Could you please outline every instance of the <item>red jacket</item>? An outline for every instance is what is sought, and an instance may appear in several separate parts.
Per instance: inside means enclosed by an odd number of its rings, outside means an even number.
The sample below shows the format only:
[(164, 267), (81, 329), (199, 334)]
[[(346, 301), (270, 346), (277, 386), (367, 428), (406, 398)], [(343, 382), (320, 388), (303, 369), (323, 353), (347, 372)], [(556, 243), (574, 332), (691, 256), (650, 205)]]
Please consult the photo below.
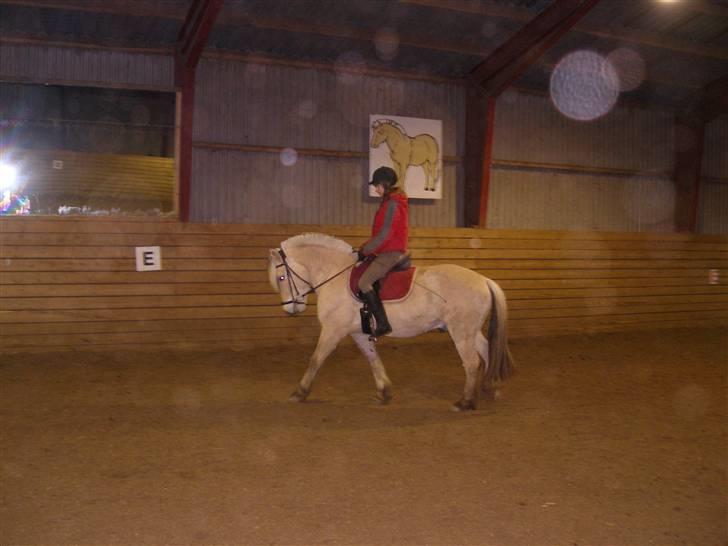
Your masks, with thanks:
[(394, 191), (384, 197), (375, 215), (372, 230), (372, 237), (362, 246), (361, 251), (367, 256), (380, 254), (384, 252), (396, 251), (407, 252), (408, 230), (408, 202), (407, 195), (401, 191)]

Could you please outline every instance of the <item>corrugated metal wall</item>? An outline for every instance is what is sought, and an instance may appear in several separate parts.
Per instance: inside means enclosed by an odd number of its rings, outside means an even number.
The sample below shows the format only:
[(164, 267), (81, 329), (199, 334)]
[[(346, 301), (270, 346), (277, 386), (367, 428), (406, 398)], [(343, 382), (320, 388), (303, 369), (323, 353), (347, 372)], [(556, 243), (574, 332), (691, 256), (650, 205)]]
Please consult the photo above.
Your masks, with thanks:
[(31, 45), (18, 45), (3, 43), (0, 47), (0, 80), (11, 81), (26, 81), (50, 83), (72, 83), (78, 85), (101, 86), (121, 86), (140, 89), (154, 89), (174, 91), (174, 64), (172, 55), (131, 53), (126, 52)]
[[(378, 204), (378, 199), (365, 196), (365, 183), (368, 175), (367, 160), (301, 156), (293, 166), (282, 165), (278, 154), (198, 149), (194, 152), (192, 201), (193, 221), (220, 223), (257, 223), (358, 225), (370, 223)], [(456, 165), (445, 164), (444, 199), (437, 201), (410, 200), (410, 221), (413, 226), (432, 227), (455, 226), (457, 222), (456, 209), (453, 205), (457, 200), (455, 184), (446, 182), (457, 180)]]
[(724, 234), (728, 233), (728, 119), (715, 119), (706, 128), (702, 175), (703, 177), (701, 188), (698, 227), (698, 232), (705, 233)]
[[(464, 88), (455, 84), (391, 78), (321, 69), (203, 58), (198, 69), (192, 188), (192, 220), (206, 222), (369, 224), (376, 202), (365, 195), (369, 114), (379, 113), (443, 120), (445, 193), (442, 200), (412, 200), (413, 226), (448, 227), (463, 225)], [(674, 229), (667, 212), (672, 206), (674, 191), (669, 179), (673, 158), (673, 119), (670, 113), (621, 107), (595, 122), (574, 122), (559, 114), (548, 99), (509, 91), (498, 100), (488, 226), (493, 228), (584, 229), (619, 231), (668, 231)], [(173, 60), (171, 55), (9, 44), (0, 47), (0, 80), (173, 90)], [(728, 233), (727, 147), (728, 122), (721, 120), (711, 123), (707, 132), (699, 228), (704, 233)], [(295, 164), (283, 166), (277, 147), (301, 149)], [(213, 149), (221, 144), (234, 147), (228, 150)]]
[[(194, 221), (208, 222), (369, 224), (378, 201), (365, 196), (368, 167), (369, 114), (378, 113), (443, 120), (444, 156), (463, 155), (464, 93), (461, 86), (315, 69), (244, 63), (226, 60), (204, 59), (199, 66), (197, 79), (191, 216)], [(459, 162), (447, 161), (444, 168), (444, 194), (442, 200), (411, 200), (411, 222), (413, 226), (454, 227), (462, 215), (462, 193), (458, 188)], [(259, 147), (288, 147), (302, 150), (294, 164), (286, 166), (277, 151), (260, 151)], [(235, 145), (248, 149), (211, 150), (208, 143)]]
[(619, 231), (671, 231), (674, 190), (668, 174), (672, 167), (673, 118), (670, 114), (658, 111), (618, 108), (599, 120), (588, 122), (573, 121), (559, 113), (546, 98), (509, 91), (498, 100), (495, 123), (494, 160), (488, 214), (488, 228), (577, 229)]

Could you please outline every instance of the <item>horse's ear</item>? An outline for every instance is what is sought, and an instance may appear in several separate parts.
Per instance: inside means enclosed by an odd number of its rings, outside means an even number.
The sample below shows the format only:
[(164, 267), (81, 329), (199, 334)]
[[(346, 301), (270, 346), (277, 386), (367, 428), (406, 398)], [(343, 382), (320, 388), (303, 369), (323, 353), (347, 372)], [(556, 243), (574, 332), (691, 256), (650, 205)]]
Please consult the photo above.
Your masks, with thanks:
[(272, 259), (279, 257), (279, 250), (277, 249), (269, 249), (269, 258)]

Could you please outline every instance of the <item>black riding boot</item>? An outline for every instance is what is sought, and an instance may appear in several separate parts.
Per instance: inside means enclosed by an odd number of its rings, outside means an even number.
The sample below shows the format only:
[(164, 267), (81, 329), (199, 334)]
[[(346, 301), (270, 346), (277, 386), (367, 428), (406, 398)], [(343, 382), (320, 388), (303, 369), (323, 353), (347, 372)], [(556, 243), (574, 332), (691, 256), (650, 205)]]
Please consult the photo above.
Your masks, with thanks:
[(380, 337), (393, 331), (389, 323), (382, 303), (376, 291), (373, 290), (366, 293), (362, 293), (362, 298), (369, 308), (375, 319), (376, 325), (375, 331), (373, 333), (374, 337)]

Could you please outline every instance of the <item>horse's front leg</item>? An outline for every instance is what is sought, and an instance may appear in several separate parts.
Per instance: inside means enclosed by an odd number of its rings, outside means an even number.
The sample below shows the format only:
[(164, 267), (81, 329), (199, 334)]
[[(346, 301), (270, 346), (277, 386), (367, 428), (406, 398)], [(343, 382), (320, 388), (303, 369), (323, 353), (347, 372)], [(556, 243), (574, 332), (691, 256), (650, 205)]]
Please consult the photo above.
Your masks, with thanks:
[(301, 379), (297, 388), (289, 398), (290, 401), (297, 402), (302, 402), (306, 399), (310, 392), (311, 386), (318, 372), (325, 360), (336, 347), (343, 336), (341, 333), (332, 329), (322, 328), (316, 347), (310, 359), (308, 368)]
[(392, 399), (391, 387), (391, 383), (381, 360), (376, 350), (375, 343), (369, 339), (369, 335), (361, 333), (355, 333), (350, 335), (361, 351), (367, 359), (370, 365), (374, 378), (377, 391), (377, 399), (381, 404), (386, 404)]

